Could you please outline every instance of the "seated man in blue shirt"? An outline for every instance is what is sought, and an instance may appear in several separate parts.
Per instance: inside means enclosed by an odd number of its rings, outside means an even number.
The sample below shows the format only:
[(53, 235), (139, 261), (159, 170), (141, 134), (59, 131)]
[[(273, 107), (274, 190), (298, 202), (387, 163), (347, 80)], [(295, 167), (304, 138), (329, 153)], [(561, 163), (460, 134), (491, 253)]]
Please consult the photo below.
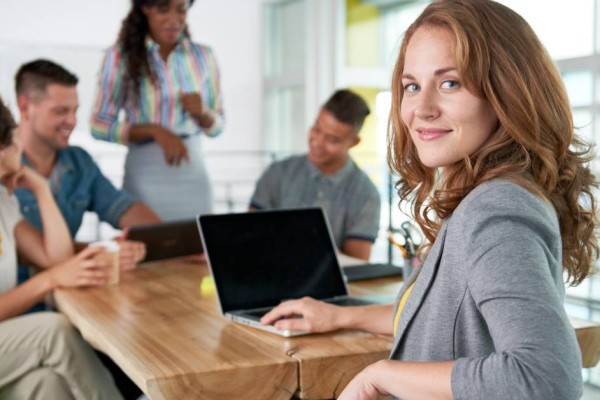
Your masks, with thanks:
[[(151, 209), (125, 192), (116, 189), (104, 175), (88, 153), (80, 147), (69, 146), (69, 138), (76, 124), (76, 113), (79, 105), (76, 87), (78, 78), (62, 67), (50, 61), (38, 60), (23, 64), (15, 76), (16, 83), (17, 101), (21, 117), (17, 134), (23, 145), (23, 162), (48, 179), (56, 201), (66, 221), (73, 238), (80, 227), (85, 211), (97, 212), (100, 220), (108, 222), (114, 227), (123, 229), (133, 225), (158, 222), (159, 218)], [(25, 189), (15, 190), (24, 218), (38, 229), (42, 228), (37, 202), (32, 192)], [(121, 269), (131, 269), (144, 257), (145, 251), (143, 243), (121, 240)]]
[(337, 247), (345, 254), (365, 260), (369, 259), (372, 245), (377, 235), (380, 216), (380, 197), (376, 188), (369, 178), (354, 162), (349, 155), (349, 149), (357, 145), (360, 141), (358, 134), (366, 117), (370, 111), (365, 101), (358, 95), (348, 90), (339, 90), (323, 105), (309, 133), (308, 143), (309, 149), (308, 154), (291, 157), (272, 164), (263, 174), (257, 183), (250, 205), (250, 209), (288, 208), (316, 206), (322, 207), (327, 215)]

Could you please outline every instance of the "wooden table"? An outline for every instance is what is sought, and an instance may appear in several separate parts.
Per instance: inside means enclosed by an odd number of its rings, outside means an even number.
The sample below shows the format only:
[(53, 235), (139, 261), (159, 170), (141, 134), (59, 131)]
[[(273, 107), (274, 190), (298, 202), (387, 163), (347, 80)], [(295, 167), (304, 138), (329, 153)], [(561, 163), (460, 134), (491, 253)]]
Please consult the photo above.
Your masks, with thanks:
[[(153, 263), (122, 275), (121, 282), (117, 287), (57, 290), (54, 297), (59, 308), (81, 332), (84, 338), (96, 348), (110, 356), (150, 399), (203, 399), (242, 398), (289, 399), (298, 388), (298, 363), (274, 346), (221, 317), (214, 293), (202, 298), (199, 291), (199, 282), (207, 273), (206, 267), (199, 264), (176, 262)], [(265, 339), (274, 336), (265, 332)]]
[[(230, 322), (221, 316), (213, 289), (200, 292), (199, 283), (209, 274), (205, 265), (172, 260), (167, 262), (150, 263), (122, 275), (121, 283), (116, 287), (85, 289), (62, 289), (54, 294), (59, 308), (80, 330), (86, 340), (112, 358), (151, 399), (207, 399), (240, 398), (288, 399), (294, 394), (303, 399), (327, 399), (337, 397), (349, 381), (366, 366), (389, 355), (392, 338), (355, 331), (345, 331), (292, 338), (286, 338)], [(573, 320), (585, 362), (597, 361), (600, 353), (600, 324)], [(349, 285), (352, 294), (394, 297), (402, 283), (397, 279), (379, 279)]]

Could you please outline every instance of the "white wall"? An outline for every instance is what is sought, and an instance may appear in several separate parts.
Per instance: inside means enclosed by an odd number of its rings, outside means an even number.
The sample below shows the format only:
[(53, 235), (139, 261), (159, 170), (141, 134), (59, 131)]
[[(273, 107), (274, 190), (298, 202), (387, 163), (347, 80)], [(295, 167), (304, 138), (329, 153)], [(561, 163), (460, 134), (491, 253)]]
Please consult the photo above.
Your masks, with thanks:
[[(0, 0), (0, 94), (16, 115), (13, 82), (15, 72), (22, 63), (41, 57), (52, 59), (75, 73), (79, 78), (78, 90), (80, 103), (77, 126), (70, 143), (84, 147), (95, 157), (102, 170), (117, 186), (121, 185), (125, 150), (123, 146), (93, 140), (89, 132), (88, 122), (95, 89), (96, 76), (102, 57), (103, 50), (115, 42), (122, 20), (129, 9), (130, 0)], [(255, 155), (225, 154), (221, 152), (247, 152), (261, 150), (262, 90), (262, 59), (261, 48), (262, 0), (196, 0), (188, 15), (188, 22), (193, 40), (213, 46), (219, 63), (226, 116), (226, 129), (218, 138), (204, 140), (209, 171), (212, 177), (215, 197), (215, 211), (246, 208), (256, 179), (266, 163)], [(101, 237), (112, 237), (115, 233), (105, 224), (97, 224), (95, 214), (86, 213), (82, 227), (77, 236), (77, 240), (88, 241)]]
[[(14, 105), (13, 79), (16, 69), (22, 63), (38, 57), (48, 57), (62, 63), (80, 77), (79, 93), (82, 108), (79, 115), (80, 127), (74, 141), (86, 134), (96, 74), (101, 58), (101, 51), (115, 41), (121, 22), (129, 8), (130, 0), (0, 0), (0, 94)], [(227, 124), (224, 134), (216, 140), (205, 140), (207, 149), (226, 150), (256, 150), (260, 148), (261, 117), (262, 113), (261, 68), (261, 0), (196, 0), (188, 15), (188, 23), (194, 40), (213, 46), (221, 68)]]

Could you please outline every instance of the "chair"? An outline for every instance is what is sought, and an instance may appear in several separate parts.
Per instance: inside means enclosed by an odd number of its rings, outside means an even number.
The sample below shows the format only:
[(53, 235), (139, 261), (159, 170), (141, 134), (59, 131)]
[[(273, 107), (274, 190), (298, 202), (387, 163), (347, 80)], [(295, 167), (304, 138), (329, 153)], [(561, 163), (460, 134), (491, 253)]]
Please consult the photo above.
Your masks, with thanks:
[(592, 321), (584, 320), (572, 317), (570, 317), (570, 322), (575, 329), (578, 342), (581, 350), (582, 358), (582, 368), (592, 368), (596, 366), (600, 360), (600, 323)]

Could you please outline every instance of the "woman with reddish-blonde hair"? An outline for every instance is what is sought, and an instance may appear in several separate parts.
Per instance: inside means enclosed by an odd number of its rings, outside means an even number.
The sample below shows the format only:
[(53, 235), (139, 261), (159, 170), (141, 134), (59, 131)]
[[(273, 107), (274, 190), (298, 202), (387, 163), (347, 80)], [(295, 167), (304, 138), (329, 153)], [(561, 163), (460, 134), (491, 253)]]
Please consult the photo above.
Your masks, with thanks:
[(358, 374), (341, 394), (340, 399), (375, 399), (382, 394), (404, 399), (578, 399), (582, 393), (581, 356), (576, 337), (564, 310), (564, 277), (575, 286), (588, 276), (598, 254), (596, 204), (591, 189), (597, 182), (586, 165), (591, 159), (589, 147), (575, 135), (570, 106), (558, 70), (530, 26), (516, 12), (491, 0), (442, 0), (430, 4), (405, 33), (393, 76), (391, 122), (388, 158), (391, 169), (401, 177), (397, 184), (401, 200), (411, 202), (413, 214), (429, 241), (428, 254), (421, 266), (406, 280), (395, 305), (341, 308), (307, 298), (285, 302), (263, 317), (263, 324), (274, 323), (277, 328), (323, 332), (349, 327), (395, 336), (390, 359), (375, 363)]

